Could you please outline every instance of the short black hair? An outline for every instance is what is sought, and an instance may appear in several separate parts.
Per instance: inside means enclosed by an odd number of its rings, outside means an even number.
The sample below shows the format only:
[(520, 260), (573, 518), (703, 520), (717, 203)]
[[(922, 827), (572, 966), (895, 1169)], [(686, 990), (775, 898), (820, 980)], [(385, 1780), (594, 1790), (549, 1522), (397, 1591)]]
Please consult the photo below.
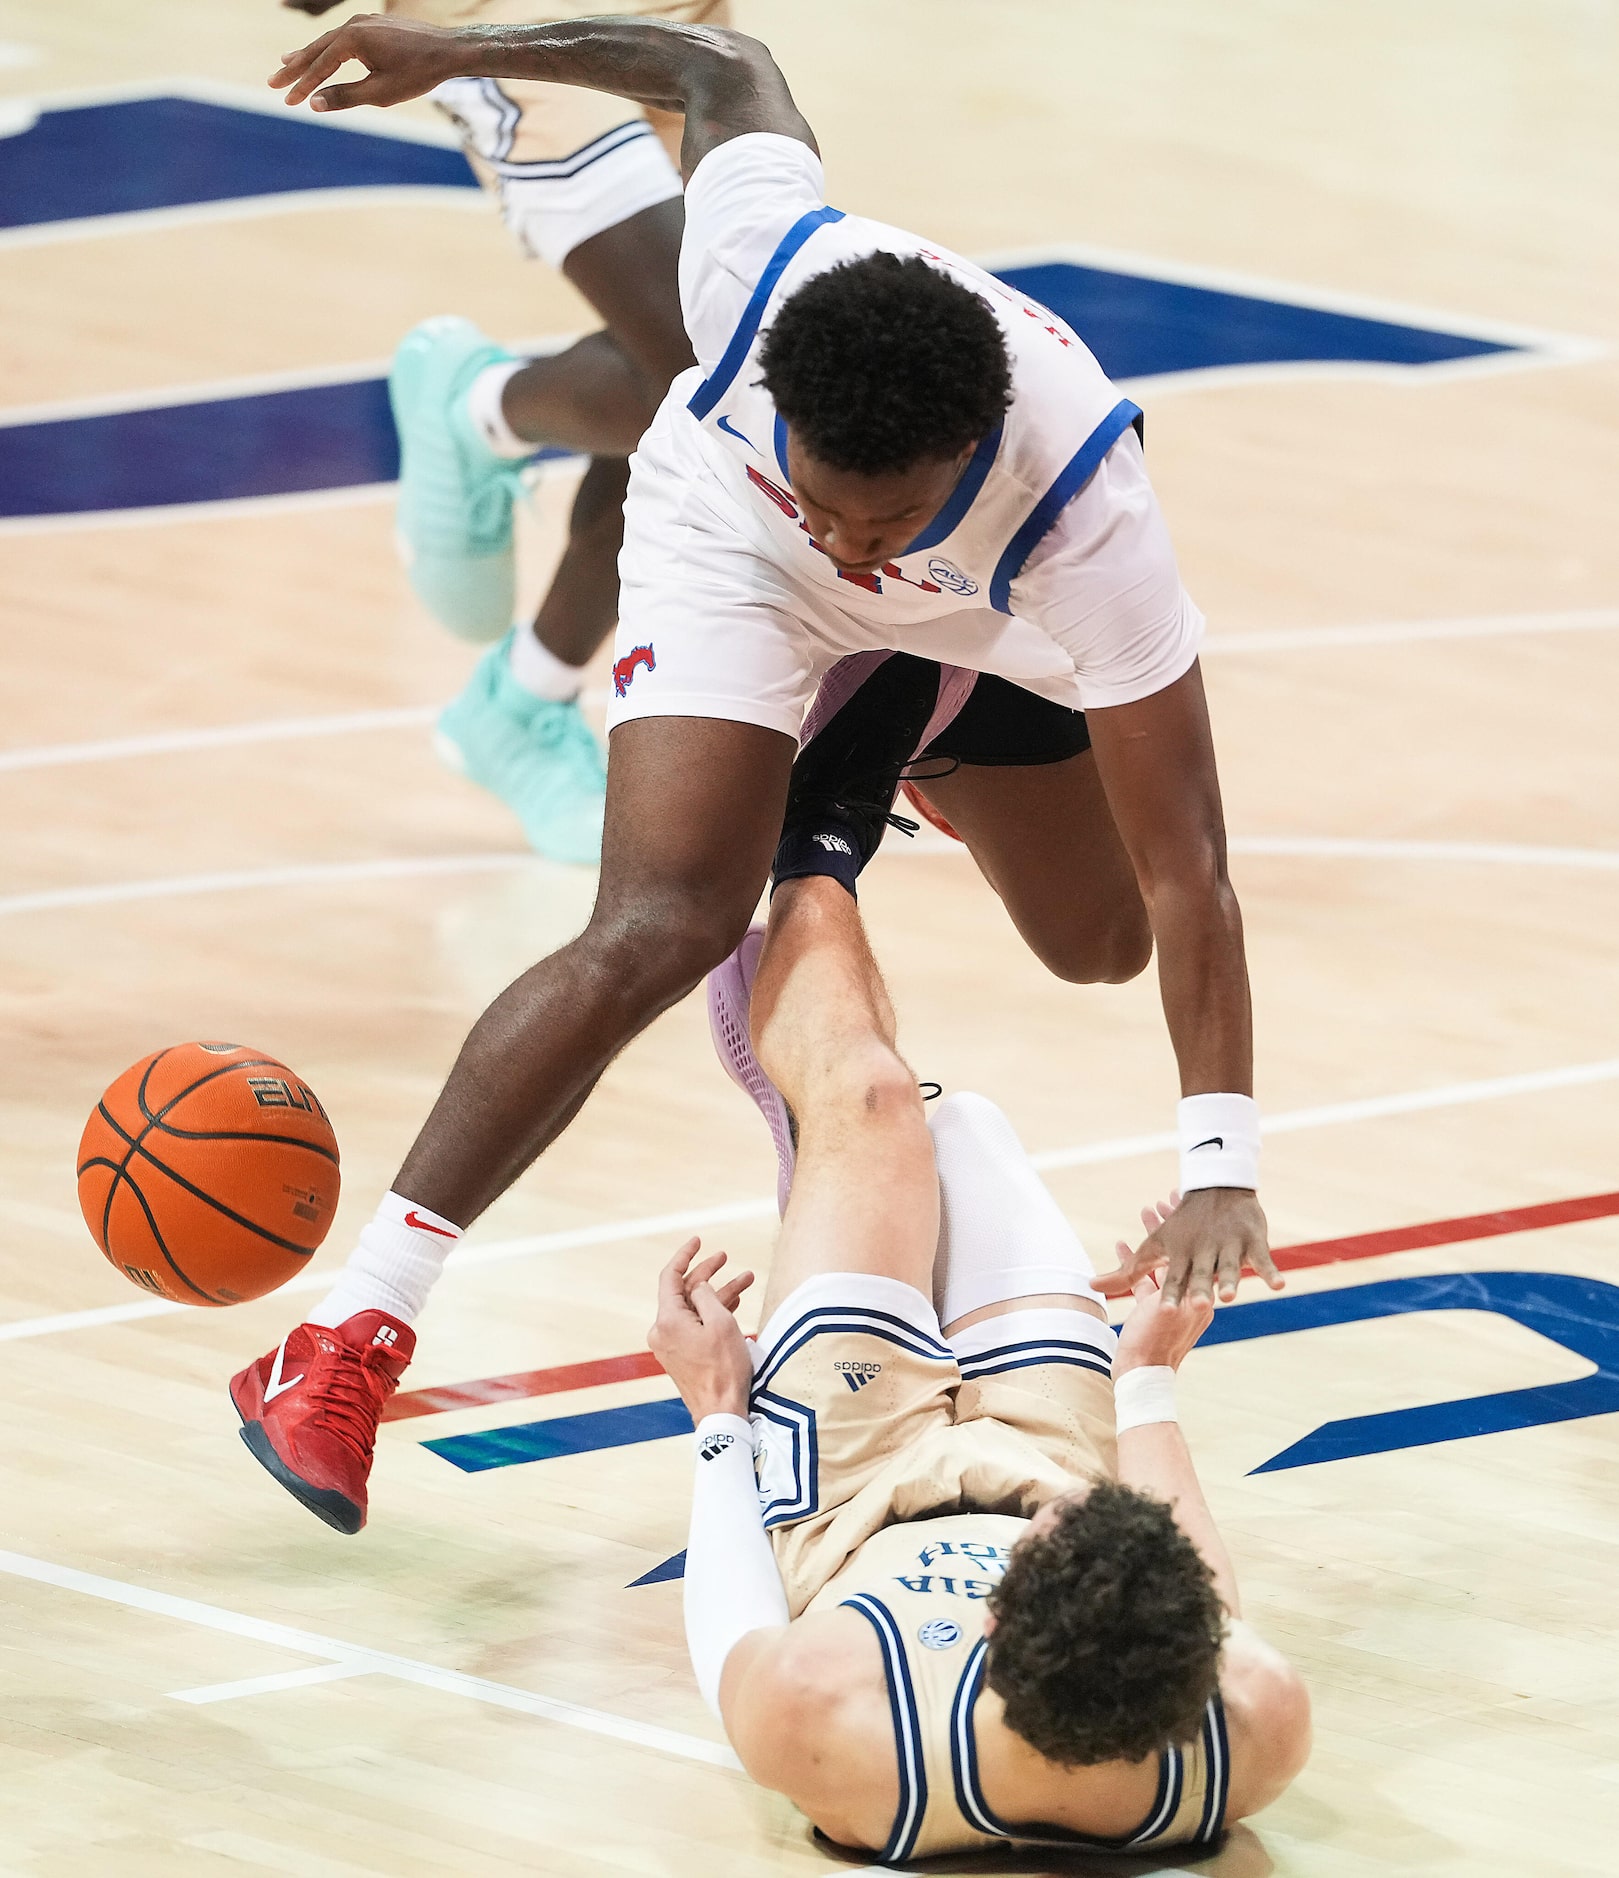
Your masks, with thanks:
[(1069, 1766), (1138, 1759), (1194, 1737), (1217, 1682), (1225, 1619), (1210, 1569), (1163, 1502), (1114, 1482), (1100, 1482), (1085, 1499), (1065, 1504), (1051, 1532), (1021, 1540), (990, 1603), (995, 1620), (987, 1659), (987, 1685), (1003, 1700), (1006, 1725), (1047, 1759)]
[(982, 439), (1002, 420), (1011, 398), (1011, 368), (1001, 329), (988, 304), (968, 287), (916, 257), (876, 252), (834, 267), (813, 277), (785, 301), (768, 331), (761, 352), (764, 383), (784, 420), (813, 457), (835, 469), (871, 475), (903, 471), (922, 461), (953, 458)]

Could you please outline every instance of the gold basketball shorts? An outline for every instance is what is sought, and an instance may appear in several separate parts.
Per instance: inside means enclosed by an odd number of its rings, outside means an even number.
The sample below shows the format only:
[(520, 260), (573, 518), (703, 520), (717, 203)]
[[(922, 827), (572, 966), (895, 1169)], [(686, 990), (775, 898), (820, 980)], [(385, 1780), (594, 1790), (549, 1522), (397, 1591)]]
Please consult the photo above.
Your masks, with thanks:
[(1075, 1309), (1031, 1309), (988, 1320), (946, 1343), (930, 1300), (900, 1280), (861, 1274), (822, 1274), (801, 1285), (775, 1312), (756, 1343), (751, 1408), (763, 1515), (795, 1618), (867, 1538), (888, 1525), (956, 1509), (1030, 1516), (1044, 1503), (1086, 1481), (1117, 1477), (1111, 1374), (1113, 1332), (1096, 1318)]

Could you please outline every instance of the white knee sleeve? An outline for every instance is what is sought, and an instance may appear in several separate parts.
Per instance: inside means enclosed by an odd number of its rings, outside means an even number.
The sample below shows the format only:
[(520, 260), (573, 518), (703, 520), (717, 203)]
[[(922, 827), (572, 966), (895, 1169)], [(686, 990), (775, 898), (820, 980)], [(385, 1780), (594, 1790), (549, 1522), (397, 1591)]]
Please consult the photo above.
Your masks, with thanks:
[(1095, 1271), (1084, 1248), (1036, 1172), (1003, 1111), (982, 1096), (963, 1091), (938, 1101), (931, 1118), (941, 1195), (940, 1241), (934, 1267), (933, 1298), (942, 1325), (987, 1305), (1043, 1293), (1063, 1294), (1103, 1302), (1091, 1283)]

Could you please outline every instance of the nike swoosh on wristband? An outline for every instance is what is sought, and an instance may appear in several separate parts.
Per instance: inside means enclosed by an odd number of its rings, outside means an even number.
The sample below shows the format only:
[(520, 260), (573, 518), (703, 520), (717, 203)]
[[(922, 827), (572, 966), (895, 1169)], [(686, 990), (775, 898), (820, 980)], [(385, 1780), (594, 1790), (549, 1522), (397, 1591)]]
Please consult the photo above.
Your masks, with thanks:
[(436, 1226), (418, 1216), (413, 1208), (405, 1214), (403, 1222), (407, 1227), (456, 1240), (459, 1236), (455, 1231)]
[(1188, 1152), (1196, 1152), (1203, 1148), (1214, 1147), (1223, 1151), (1224, 1143), (1222, 1136), (1214, 1136), (1206, 1139), (1194, 1145)]
[(280, 1394), (292, 1388), (304, 1380), (304, 1374), (299, 1376), (283, 1381), (282, 1374), (286, 1350), (286, 1339), (277, 1349), (275, 1361), (270, 1377), (265, 1386), (264, 1399), (266, 1405)]

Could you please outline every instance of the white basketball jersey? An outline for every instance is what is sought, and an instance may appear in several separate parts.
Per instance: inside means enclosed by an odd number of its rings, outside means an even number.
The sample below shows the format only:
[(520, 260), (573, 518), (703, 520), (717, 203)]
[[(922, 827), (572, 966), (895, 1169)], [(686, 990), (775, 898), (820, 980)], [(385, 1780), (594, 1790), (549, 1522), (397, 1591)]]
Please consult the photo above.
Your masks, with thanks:
[[(1088, 349), (1061, 320), (970, 262), (891, 227), (824, 206), (801, 217), (781, 240), (752, 293), (723, 355), (686, 404), (710, 445), (706, 452), (737, 501), (767, 530), (773, 550), (794, 582), (820, 587), (839, 607), (890, 625), (928, 619), (965, 606), (1011, 613), (1010, 589), (1026, 559), (1141, 412), (1111, 384)], [(777, 310), (808, 279), (840, 263), (878, 251), (920, 257), (985, 299), (999, 321), (1011, 361), (1014, 398), (1003, 423), (983, 439), (947, 503), (899, 557), (873, 576), (842, 574), (812, 539), (790, 487), (786, 459), (786, 427), (761, 380), (758, 352)]]

